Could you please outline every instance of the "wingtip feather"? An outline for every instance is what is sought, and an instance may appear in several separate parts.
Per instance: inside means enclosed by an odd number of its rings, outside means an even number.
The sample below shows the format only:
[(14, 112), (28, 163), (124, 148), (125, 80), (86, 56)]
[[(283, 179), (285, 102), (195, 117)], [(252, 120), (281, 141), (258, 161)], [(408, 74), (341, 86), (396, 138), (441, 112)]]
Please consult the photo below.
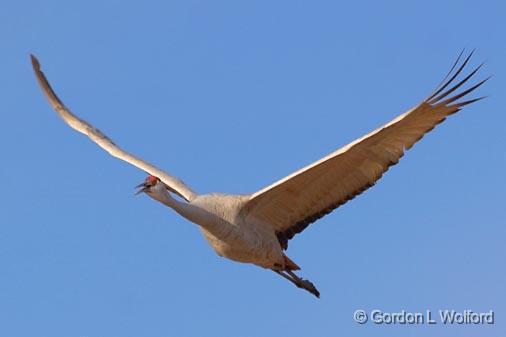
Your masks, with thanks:
[(40, 71), (40, 64), (37, 58), (34, 54), (30, 54), (30, 57), (33, 68), (37, 71)]

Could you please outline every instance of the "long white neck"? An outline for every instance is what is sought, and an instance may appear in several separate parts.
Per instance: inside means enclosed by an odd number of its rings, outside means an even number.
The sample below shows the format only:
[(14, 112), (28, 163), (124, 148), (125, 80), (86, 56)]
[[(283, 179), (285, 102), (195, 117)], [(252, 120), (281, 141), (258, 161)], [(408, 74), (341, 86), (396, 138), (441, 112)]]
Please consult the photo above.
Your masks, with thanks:
[(163, 184), (158, 184), (151, 188), (151, 191), (147, 194), (152, 198), (171, 208), (188, 220), (200, 226), (216, 238), (242, 238), (239, 229), (228, 221), (209, 211), (197, 205), (192, 202), (188, 203), (179, 201), (172, 197)]
[(147, 194), (152, 198), (160, 202), (176, 211), (179, 214), (188, 220), (194, 223), (206, 228), (210, 226), (214, 222), (212, 218), (214, 215), (204, 210), (189, 203), (179, 201), (172, 197), (165, 187), (158, 184), (153, 187), (151, 192)]
[(151, 188), (151, 192), (147, 194), (152, 198), (173, 209), (179, 214), (189, 220), (193, 222), (198, 224), (200, 219), (199, 212), (193, 207), (187, 203), (178, 201), (170, 195), (166, 188), (159, 183), (155, 186)]

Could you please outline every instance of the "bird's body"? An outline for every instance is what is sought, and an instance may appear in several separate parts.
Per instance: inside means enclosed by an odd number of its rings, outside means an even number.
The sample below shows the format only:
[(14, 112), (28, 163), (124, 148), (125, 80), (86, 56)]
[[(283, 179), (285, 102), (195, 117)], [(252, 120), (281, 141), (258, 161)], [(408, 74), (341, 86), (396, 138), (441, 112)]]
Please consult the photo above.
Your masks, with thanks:
[(188, 203), (179, 201), (172, 197), (162, 185), (157, 185), (148, 192), (149, 196), (171, 208), (188, 220), (200, 226), (201, 231), (210, 245), (218, 255), (238, 262), (251, 263), (269, 269), (283, 269), (285, 263), (283, 251), (272, 227), (259, 221), (247, 221), (241, 212), (249, 200), (249, 195), (233, 195), (217, 193), (198, 195)]
[(221, 223), (217, 230), (201, 225), (202, 232), (209, 243), (219, 256), (228, 258), (235, 261), (247, 263), (252, 263), (265, 268), (273, 269), (279, 268), (284, 265), (283, 252), (275, 233), (272, 227), (257, 221), (247, 221), (241, 213), (242, 208), (247, 202), (250, 196), (220, 194), (217, 193), (199, 196), (189, 204), (204, 209), (215, 216)]
[(309, 225), (374, 185), (391, 166), (397, 163), (407, 150), (438, 124), (467, 105), (482, 98), (458, 101), (483, 84), (486, 79), (459, 93), (454, 93), (476, 73), (481, 65), (456, 84), (456, 79), (469, 61), (472, 52), (459, 67), (460, 55), (443, 81), (430, 97), (390, 122), (321, 159), (266, 187), (255, 193), (242, 195), (231, 195), (215, 193), (199, 195), (179, 179), (124, 151), (92, 125), (74, 115), (59, 99), (50, 86), (36, 58), (32, 56), (32, 62), (38, 81), (51, 104), (68, 125), (87, 136), (112, 155), (142, 169), (151, 175), (138, 187), (152, 198), (171, 208), (190, 221), (200, 226), (205, 237), (217, 254), (235, 261), (254, 264), (274, 271), (298, 286), (319, 297), (319, 293), (312, 283), (297, 276), (293, 271), (301, 268), (283, 253), (288, 247), (288, 241), (301, 232)]

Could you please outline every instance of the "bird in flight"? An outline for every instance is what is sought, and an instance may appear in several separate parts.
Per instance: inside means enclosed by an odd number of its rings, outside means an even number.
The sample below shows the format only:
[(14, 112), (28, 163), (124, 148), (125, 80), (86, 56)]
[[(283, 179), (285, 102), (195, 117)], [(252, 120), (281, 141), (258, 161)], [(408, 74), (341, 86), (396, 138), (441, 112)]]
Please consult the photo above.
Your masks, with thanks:
[(249, 263), (271, 270), (319, 298), (320, 294), (312, 282), (299, 276), (294, 272), (301, 268), (285, 254), (289, 241), (315, 221), (326, 215), (375, 184), (389, 168), (397, 163), (407, 150), (438, 124), (467, 105), (485, 97), (463, 99), (489, 79), (487, 78), (472, 85), (465, 90), (461, 88), (476, 74), (483, 64), (479, 65), (465, 76), (460, 75), (468, 63), (473, 53), (464, 58), (462, 51), (448, 73), (431, 95), (408, 111), (400, 115), (388, 123), (313, 163), (252, 194), (236, 195), (218, 193), (198, 194), (181, 180), (122, 149), (97, 128), (73, 114), (63, 103), (52, 89), (35, 56), (31, 55), (32, 66), (39, 84), (51, 105), (69, 126), (84, 134), (110, 154), (139, 168), (149, 175), (138, 187), (137, 193), (144, 193), (153, 199), (171, 208), (183, 217), (199, 226), (204, 236), (218, 255), (238, 262)]

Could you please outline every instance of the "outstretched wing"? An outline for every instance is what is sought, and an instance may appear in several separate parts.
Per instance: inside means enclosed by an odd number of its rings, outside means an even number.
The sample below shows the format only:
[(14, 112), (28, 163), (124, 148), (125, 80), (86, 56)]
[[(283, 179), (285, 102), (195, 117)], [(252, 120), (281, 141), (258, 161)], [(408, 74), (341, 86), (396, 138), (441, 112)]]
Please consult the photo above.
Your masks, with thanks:
[(288, 240), (305, 229), (310, 224), (329, 213), (375, 184), (388, 169), (392, 165), (396, 164), (403, 155), (405, 150), (409, 149), (427, 133), (448, 116), (457, 112), (464, 106), (479, 100), (483, 97), (462, 101), (458, 101), (483, 84), (488, 78), (459, 93), (454, 93), (478, 71), (481, 65), (460, 81), (455, 80), (469, 62), (472, 52), (457, 69), (462, 53), (445, 78), (432, 95), (418, 105), (381, 127), (347, 145), (310, 165), (251, 195), (243, 210), (244, 216), (254, 218), (273, 225), (281, 244), (286, 250)]
[(31, 54), (31, 59), (33, 68), (38, 81), (44, 93), (48, 99), (50, 104), (69, 126), (78, 131), (88, 136), (93, 141), (113, 156), (131, 164), (158, 178), (167, 185), (170, 190), (188, 201), (192, 200), (196, 197), (196, 193), (191, 190), (187, 185), (180, 180), (172, 176), (149, 163), (130, 154), (119, 147), (109, 138), (99, 130), (92, 125), (76, 116), (65, 106), (52, 89), (45, 75), (40, 69), (40, 65), (36, 57)]

